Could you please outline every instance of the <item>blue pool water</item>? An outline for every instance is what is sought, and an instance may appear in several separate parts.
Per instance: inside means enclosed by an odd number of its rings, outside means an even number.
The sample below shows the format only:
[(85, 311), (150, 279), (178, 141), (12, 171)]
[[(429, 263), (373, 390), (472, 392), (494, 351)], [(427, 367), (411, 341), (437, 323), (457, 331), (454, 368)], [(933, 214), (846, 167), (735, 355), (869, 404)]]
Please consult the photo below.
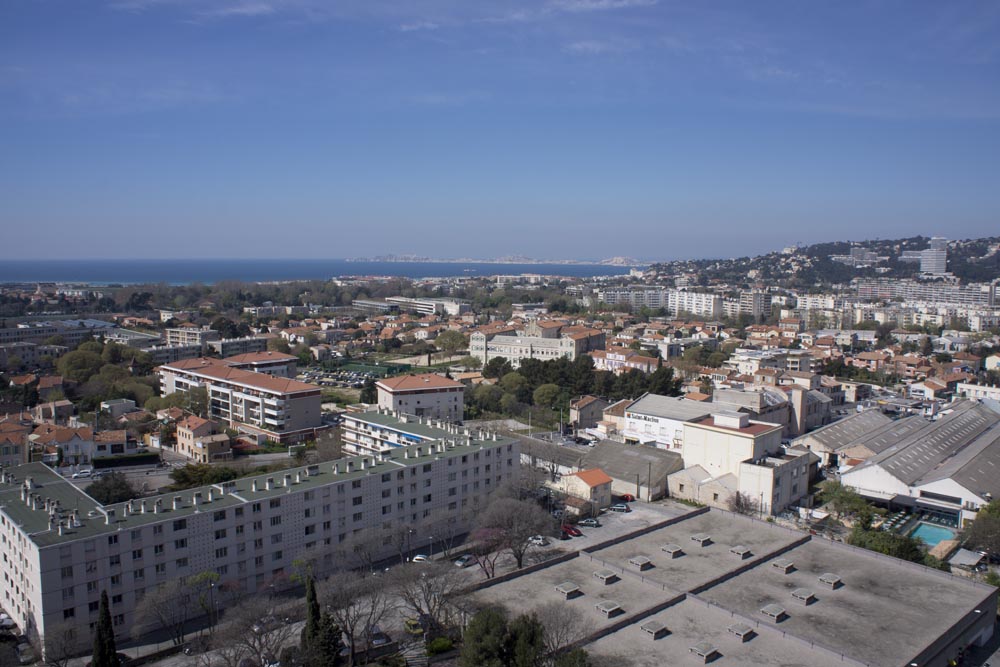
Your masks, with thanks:
[(928, 547), (935, 547), (940, 541), (948, 539), (954, 539), (956, 533), (951, 529), (941, 526), (921, 522), (915, 530), (909, 536), (922, 540)]

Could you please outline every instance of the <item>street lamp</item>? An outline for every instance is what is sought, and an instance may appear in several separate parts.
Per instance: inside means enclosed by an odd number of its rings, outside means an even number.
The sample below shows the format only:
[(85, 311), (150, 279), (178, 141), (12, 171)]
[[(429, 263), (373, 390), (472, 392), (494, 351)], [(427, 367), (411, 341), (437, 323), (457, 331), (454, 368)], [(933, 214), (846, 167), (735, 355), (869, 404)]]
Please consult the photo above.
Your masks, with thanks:
[(433, 543), (434, 537), (430, 535), (429, 540), (429, 558), (432, 559), (433, 557)]

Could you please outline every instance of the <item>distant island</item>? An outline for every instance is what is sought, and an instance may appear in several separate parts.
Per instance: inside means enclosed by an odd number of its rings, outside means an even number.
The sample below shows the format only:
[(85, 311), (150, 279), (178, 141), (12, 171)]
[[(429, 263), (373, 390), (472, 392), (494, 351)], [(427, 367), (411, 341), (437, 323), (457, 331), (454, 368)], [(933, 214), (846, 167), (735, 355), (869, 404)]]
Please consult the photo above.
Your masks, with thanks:
[(348, 258), (344, 261), (356, 263), (367, 262), (402, 263), (432, 263), (493, 264), (522, 264), (569, 265), (598, 265), (639, 267), (648, 266), (651, 262), (643, 262), (633, 258), (620, 256), (599, 260), (553, 259), (538, 259), (522, 256), (510, 256), (495, 258), (434, 258), (408, 254), (400, 255), (390, 254), (364, 258)]

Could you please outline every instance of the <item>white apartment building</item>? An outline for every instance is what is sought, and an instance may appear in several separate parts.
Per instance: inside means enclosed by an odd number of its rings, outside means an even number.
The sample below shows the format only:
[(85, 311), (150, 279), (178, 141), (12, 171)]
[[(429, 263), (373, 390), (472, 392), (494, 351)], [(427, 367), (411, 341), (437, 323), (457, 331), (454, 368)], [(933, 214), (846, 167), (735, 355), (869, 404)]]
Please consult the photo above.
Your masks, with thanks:
[(207, 342), (207, 350), (219, 356), (224, 358), (236, 355), (263, 352), (267, 351), (267, 338), (261, 337), (251, 336), (249, 337), (216, 340)]
[(626, 406), (624, 414), (625, 425), (622, 433), (626, 444), (640, 444), (654, 446), (660, 449), (681, 449), (684, 439), (684, 423), (705, 419), (711, 414), (712, 409), (709, 404), (689, 400), (679, 397), (670, 397), (648, 393)]
[(46, 466), (35, 462), (0, 472), (0, 543), (2, 547), (0, 603), (29, 636), (43, 636), (47, 629), (67, 622), (75, 626), (80, 636), (88, 636), (97, 620), (100, 593), (107, 590), (115, 632), (120, 636), (137, 635), (154, 628), (136, 626), (136, 607), (146, 593), (160, 586), (178, 586), (182, 579), (207, 571), (219, 574), (216, 601), (223, 608), (246, 594), (286, 588), (294, 561), (308, 561), (319, 577), (359, 563), (345, 561), (349, 546), (363, 544), (373, 558), (387, 558), (397, 553), (400, 533), (421, 549), (468, 530), (470, 519), (498, 486), (517, 477), (520, 459), (518, 441), (490, 436), (480, 440), (464, 439), (403, 448), (375, 457), (356, 457), (103, 507)]
[(968, 383), (957, 383), (956, 388), (956, 395), (977, 400), (987, 399), (996, 401), (1000, 401), (1000, 386), (981, 385)]
[(458, 316), (470, 311), (471, 307), (470, 303), (464, 300), (443, 298), (414, 298), (399, 296), (385, 298), (386, 303), (396, 304), (401, 311), (415, 312), (422, 315), (429, 315), (436, 314), (441, 315)]
[(483, 431), (460, 426), (450, 422), (417, 416), (379, 408), (365, 412), (348, 412), (343, 415), (344, 420), (341, 426), (343, 447), (345, 452), (355, 455), (376, 455), (390, 451), (400, 447), (451, 440), (485, 436)]
[(470, 335), (470, 355), (480, 360), (483, 367), (491, 358), (502, 357), (508, 360), (516, 370), (523, 359), (533, 359), (548, 360), (564, 357), (570, 360), (593, 350), (603, 349), (605, 345), (605, 334), (601, 331), (584, 327), (561, 327), (554, 334), (526, 335), (522, 332), (505, 332), (490, 334), (478, 331)]
[(376, 384), (378, 399), (377, 404), (380, 409), (434, 419), (461, 422), (464, 417), (464, 399), (465, 387), (462, 383), (434, 373), (427, 373), (418, 375), (406, 375), (380, 380)]
[(652, 309), (666, 309), (676, 316), (680, 312), (690, 313), (699, 317), (718, 318), (723, 314), (722, 298), (715, 294), (656, 286), (634, 285), (619, 287), (607, 287), (596, 290), (597, 299), (609, 305), (627, 304), (635, 308), (646, 307)]
[(206, 326), (200, 328), (192, 326), (193, 327), (181, 327), (165, 329), (165, 341), (167, 345), (201, 345), (204, 350), (209, 341), (219, 340), (221, 336), (219, 332)]
[(321, 411), (321, 392), (319, 387), (293, 380), (235, 368), (227, 364), (225, 360), (201, 358), (180, 361), (158, 367), (162, 395), (204, 387), (208, 392), (208, 417), (220, 421), (239, 431), (282, 443), (313, 439), (323, 426)]

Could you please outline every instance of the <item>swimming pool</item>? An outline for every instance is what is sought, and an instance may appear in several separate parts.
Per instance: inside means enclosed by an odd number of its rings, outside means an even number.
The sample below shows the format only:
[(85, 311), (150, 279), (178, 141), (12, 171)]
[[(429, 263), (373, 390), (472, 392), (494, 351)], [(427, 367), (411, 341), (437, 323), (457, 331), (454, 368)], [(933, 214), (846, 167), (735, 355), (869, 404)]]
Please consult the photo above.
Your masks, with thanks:
[(943, 540), (947, 540), (954, 539), (956, 535), (955, 531), (946, 527), (927, 523), (921, 522), (914, 531), (910, 533), (910, 536), (921, 540), (929, 547), (933, 547)]

